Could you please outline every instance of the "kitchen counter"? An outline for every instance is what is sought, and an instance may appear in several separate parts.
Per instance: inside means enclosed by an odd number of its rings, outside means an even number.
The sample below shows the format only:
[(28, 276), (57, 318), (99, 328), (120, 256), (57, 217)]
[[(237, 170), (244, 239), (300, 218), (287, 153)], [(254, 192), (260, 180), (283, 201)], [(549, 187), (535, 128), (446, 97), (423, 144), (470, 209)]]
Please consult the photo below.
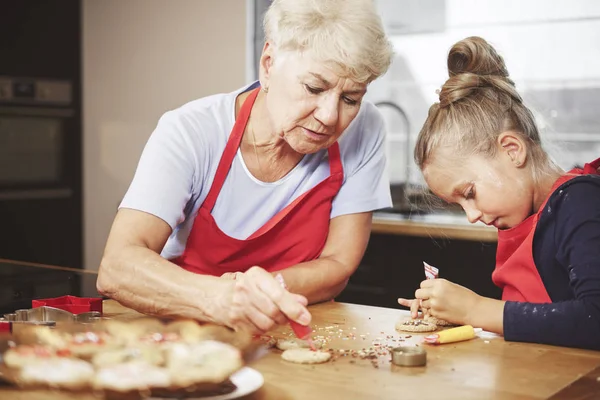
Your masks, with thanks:
[(31, 299), (58, 297), (67, 294), (86, 297), (97, 297), (96, 284), (97, 273), (93, 271), (40, 264), (4, 259), (0, 259), (0, 315), (11, 312), (17, 309), (31, 308)]
[[(421, 344), (423, 334), (397, 333), (394, 328), (395, 322), (408, 317), (408, 312), (400, 310), (332, 302), (310, 306), (315, 335), (329, 337), (328, 347), (345, 352), (334, 361), (318, 365), (299, 365), (282, 361), (279, 351), (273, 350), (250, 366), (263, 375), (265, 383), (256, 393), (243, 398), (257, 400), (270, 399), (297, 400), (316, 399), (462, 399), (591, 399), (600, 397), (600, 385), (597, 380), (600, 375), (600, 352), (524, 343), (505, 342), (502, 337), (484, 332), (477, 338), (464, 342), (435, 346)], [(424, 346), (427, 352), (427, 365), (422, 367), (399, 367), (390, 363), (388, 354), (381, 349), (373, 359), (354, 355), (358, 350), (407, 344)], [(36, 400), (40, 399), (63, 400), (70, 399), (99, 400), (92, 395), (80, 394), (73, 396), (58, 392), (36, 391), (22, 391), (5, 387), (0, 389), (0, 398)], [(104, 305), (106, 316), (119, 319), (135, 318), (138, 314), (108, 299)], [(290, 331), (287, 326), (270, 333), (275, 337), (288, 337)]]
[(464, 214), (460, 213), (449, 213), (435, 212), (424, 214), (405, 214), (385, 212), (377, 212), (373, 214), (372, 233), (378, 233), (421, 237), (442, 238), (464, 240), (483, 242), (497, 242), (497, 232), (496, 228), (483, 225), (482, 223), (470, 224)]

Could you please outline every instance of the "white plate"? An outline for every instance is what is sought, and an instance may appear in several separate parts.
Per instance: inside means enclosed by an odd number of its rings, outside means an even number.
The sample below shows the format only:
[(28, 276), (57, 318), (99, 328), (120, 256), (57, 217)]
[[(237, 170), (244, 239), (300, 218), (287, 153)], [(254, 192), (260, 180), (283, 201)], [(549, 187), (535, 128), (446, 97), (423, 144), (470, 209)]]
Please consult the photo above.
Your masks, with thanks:
[[(205, 397), (200, 397), (196, 398), (190, 397), (186, 397), (185, 400), (223, 400), (236, 399), (251, 394), (260, 388), (264, 383), (264, 379), (261, 373), (256, 370), (249, 367), (244, 367), (231, 376), (230, 379), (236, 387), (236, 390), (228, 394)], [(159, 400), (164, 398), (152, 397), (148, 399)]]

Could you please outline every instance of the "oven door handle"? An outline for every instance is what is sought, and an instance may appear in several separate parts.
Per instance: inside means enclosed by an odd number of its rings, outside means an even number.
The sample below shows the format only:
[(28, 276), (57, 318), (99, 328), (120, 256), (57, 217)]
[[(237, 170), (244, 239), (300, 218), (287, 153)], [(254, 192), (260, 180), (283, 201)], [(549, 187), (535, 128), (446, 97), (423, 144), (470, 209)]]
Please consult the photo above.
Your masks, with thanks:
[(4, 107), (0, 106), (0, 115), (6, 116), (10, 116), (51, 117), (55, 117), (66, 118), (75, 116), (75, 111), (70, 108), (56, 108), (45, 106), (47, 107)]
[(11, 200), (26, 200), (49, 199), (59, 199), (68, 198), (73, 196), (73, 190), (68, 188), (60, 188), (58, 189), (42, 189), (4, 190), (0, 191), (0, 201)]

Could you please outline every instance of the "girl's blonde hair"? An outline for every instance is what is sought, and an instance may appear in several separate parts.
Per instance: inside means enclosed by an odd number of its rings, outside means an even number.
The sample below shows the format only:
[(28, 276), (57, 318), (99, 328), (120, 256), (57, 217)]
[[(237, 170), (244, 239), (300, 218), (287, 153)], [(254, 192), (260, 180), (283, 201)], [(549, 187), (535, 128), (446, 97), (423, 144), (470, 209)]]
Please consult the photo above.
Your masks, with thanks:
[(539, 178), (539, 174), (557, 167), (543, 149), (539, 133), (533, 114), (524, 104), (509, 75), (503, 59), (490, 44), (480, 37), (470, 37), (456, 43), (450, 50), (447, 61), (449, 76), (439, 94), (439, 102), (432, 105), (429, 110), (428, 116), (418, 136), (414, 153), (415, 162), (421, 170), (435, 157), (436, 150), (443, 147), (451, 149), (444, 155), (451, 154), (459, 160), (471, 154), (483, 155), (491, 158), (495, 156), (498, 150), (497, 139), (502, 132), (512, 131), (521, 136), (527, 144), (527, 157), (534, 179)]
[(390, 65), (393, 53), (392, 46), (385, 34), (381, 19), (376, 10), (373, 0), (273, 0), (264, 18), (265, 39), (273, 44), (277, 50), (305, 52), (339, 72), (343, 76), (360, 83), (369, 83), (385, 73)]

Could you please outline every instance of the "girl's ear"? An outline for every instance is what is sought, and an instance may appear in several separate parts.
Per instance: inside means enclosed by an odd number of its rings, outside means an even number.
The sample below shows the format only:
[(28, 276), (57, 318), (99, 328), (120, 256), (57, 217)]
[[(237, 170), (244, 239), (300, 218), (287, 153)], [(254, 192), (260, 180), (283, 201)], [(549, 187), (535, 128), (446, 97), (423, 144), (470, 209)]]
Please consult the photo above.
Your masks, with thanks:
[(524, 166), (527, 161), (527, 148), (525, 142), (520, 135), (513, 131), (507, 131), (499, 134), (497, 141), (501, 152), (510, 158), (511, 162), (517, 167)]
[(266, 41), (263, 48), (260, 59), (259, 64), (259, 80), (262, 88), (266, 91), (268, 91), (269, 84), (269, 80), (271, 67), (273, 63), (273, 54), (274, 48), (272, 44), (268, 41)]

